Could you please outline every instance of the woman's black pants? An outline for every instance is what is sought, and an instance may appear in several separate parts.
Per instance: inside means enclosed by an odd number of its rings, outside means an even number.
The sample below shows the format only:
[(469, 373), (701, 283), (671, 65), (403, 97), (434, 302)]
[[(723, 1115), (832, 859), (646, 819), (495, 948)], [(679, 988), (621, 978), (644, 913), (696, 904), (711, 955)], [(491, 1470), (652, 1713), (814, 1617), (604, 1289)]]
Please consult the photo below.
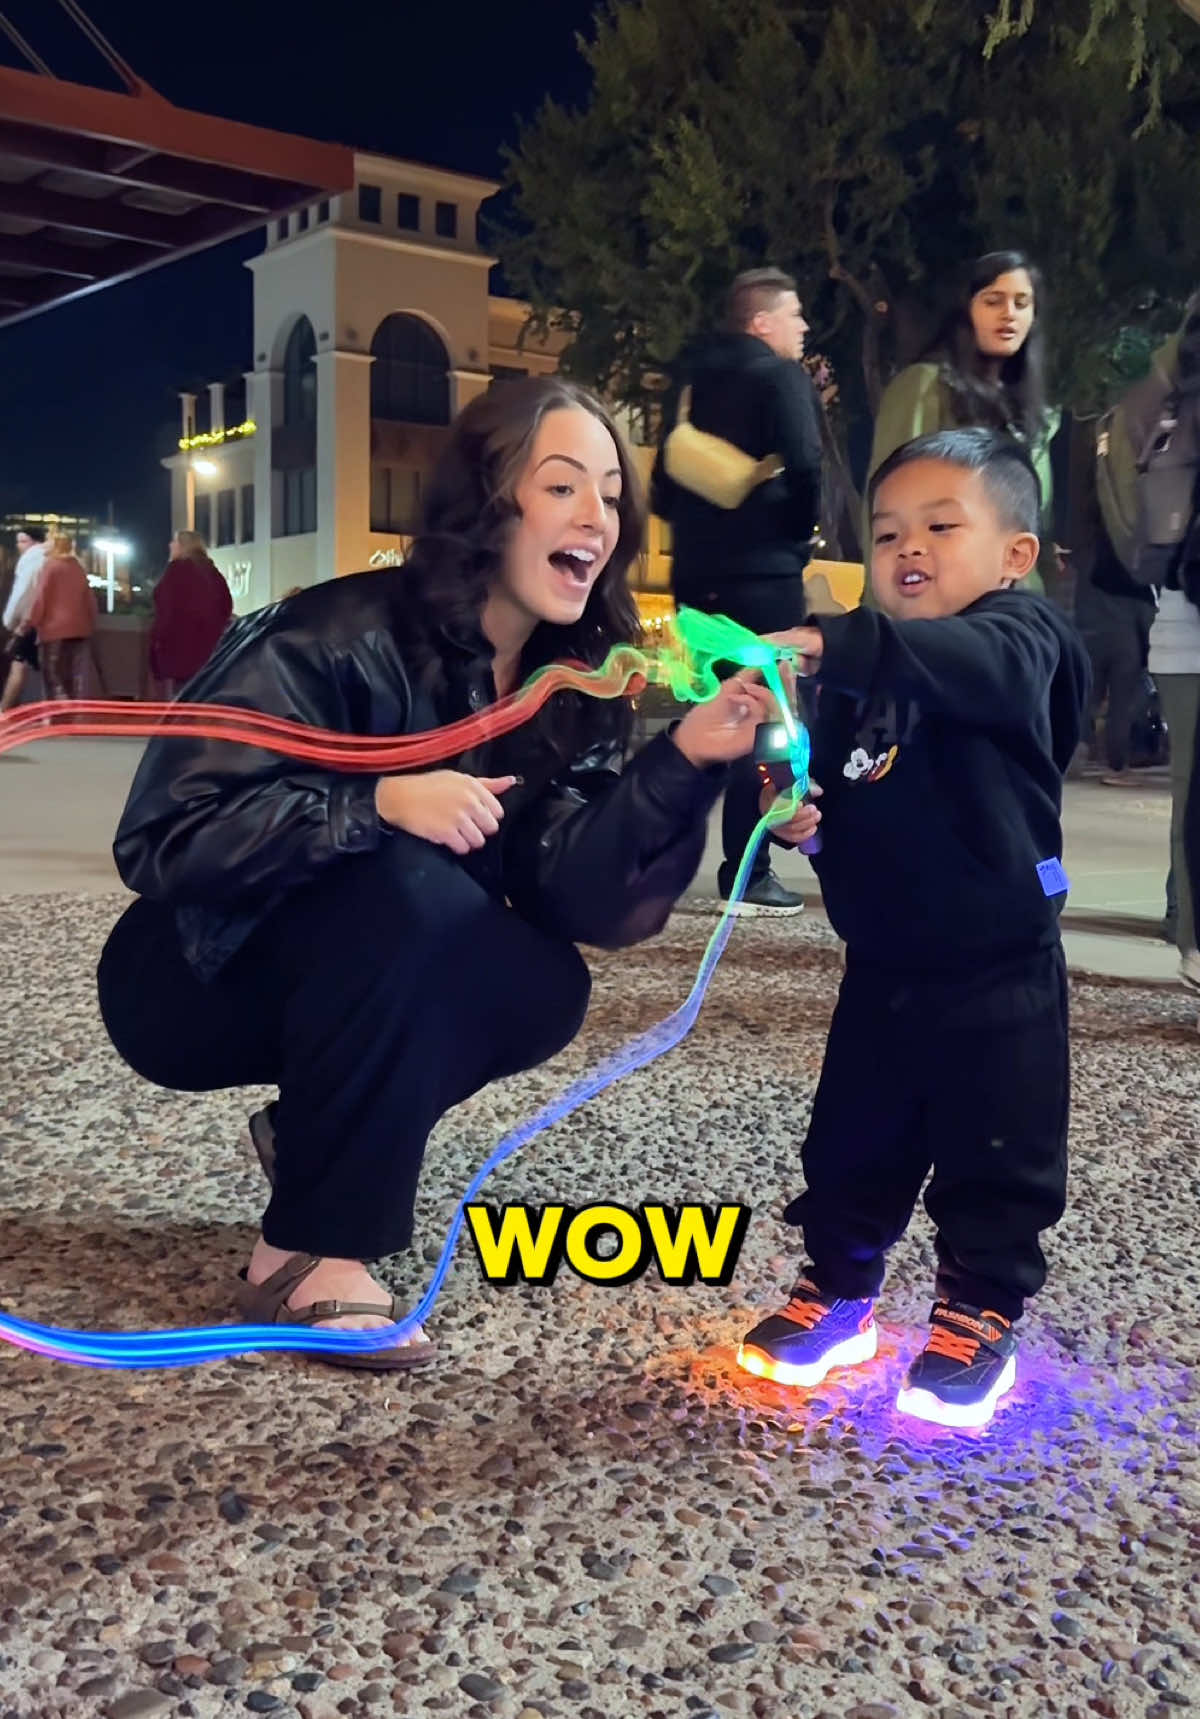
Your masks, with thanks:
[(538, 930), (483, 890), (447, 851), (400, 833), (369, 854), (338, 859), (314, 882), (290, 893), (211, 982), (200, 982), (181, 952), (173, 911), (143, 898), (130, 906), (110, 935), (98, 971), (100, 1009), (115, 1048), (135, 1071), (159, 1086), (201, 1092), (243, 1085), (278, 1085), (280, 1096), (274, 1115), (277, 1183), (262, 1223), (266, 1242), (289, 1250), (369, 1261), (410, 1245), (418, 1178), (428, 1135), (444, 1113), (494, 1079), (536, 1066), (573, 1040), (586, 1014), (591, 978), (575, 946)]

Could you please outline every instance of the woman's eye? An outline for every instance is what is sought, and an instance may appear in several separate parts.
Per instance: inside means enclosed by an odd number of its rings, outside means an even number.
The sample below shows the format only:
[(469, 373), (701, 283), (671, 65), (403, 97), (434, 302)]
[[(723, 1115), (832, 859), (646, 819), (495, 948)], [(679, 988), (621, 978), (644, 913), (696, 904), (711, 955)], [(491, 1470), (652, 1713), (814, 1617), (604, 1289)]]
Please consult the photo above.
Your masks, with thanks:
[(621, 498), (618, 496), (608, 496), (603, 498), (606, 507), (610, 508), (615, 511), (619, 511)]
[(573, 493), (573, 486), (568, 483), (556, 483), (549, 486), (550, 493), (560, 496), (569, 495)]

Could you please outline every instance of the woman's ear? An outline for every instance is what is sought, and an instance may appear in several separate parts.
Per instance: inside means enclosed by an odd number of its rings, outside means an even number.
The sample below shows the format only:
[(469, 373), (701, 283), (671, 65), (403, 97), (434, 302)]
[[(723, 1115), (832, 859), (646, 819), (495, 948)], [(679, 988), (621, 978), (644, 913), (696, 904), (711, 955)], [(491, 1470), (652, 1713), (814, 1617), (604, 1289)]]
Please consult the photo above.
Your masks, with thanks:
[(1032, 532), (1020, 532), (1011, 537), (1006, 546), (1004, 558), (1004, 578), (1006, 584), (1014, 584), (1028, 575), (1037, 563), (1040, 550), (1040, 539)]

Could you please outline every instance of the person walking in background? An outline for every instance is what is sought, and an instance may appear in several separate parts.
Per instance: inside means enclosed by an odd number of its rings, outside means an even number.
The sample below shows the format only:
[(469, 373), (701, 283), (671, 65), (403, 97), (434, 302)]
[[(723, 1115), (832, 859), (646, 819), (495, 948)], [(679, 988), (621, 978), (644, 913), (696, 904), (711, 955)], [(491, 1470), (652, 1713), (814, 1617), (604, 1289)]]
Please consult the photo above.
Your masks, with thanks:
[(20, 703), (30, 669), (38, 666), (36, 635), (24, 628), (37, 580), (45, 560), (45, 531), (40, 527), (28, 527), (16, 532), (16, 543), (18, 555), (11, 589), (3, 613), (3, 625), (12, 635), (5, 650), (9, 666), (0, 700), (0, 714)]
[(85, 695), (89, 646), (96, 627), (96, 603), (84, 568), (75, 553), (71, 538), (57, 534), (49, 539), (45, 559), (35, 585), (33, 598), (23, 628), (27, 634), (36, 634), (46, 697), (51, 700), (82, 699)]
[(1089, 725), (1089, 750), (1095, 754), (1097, 721), (1103, 706), (1103, 754), (1108, 773), (1101, 778), (1106, 785), (1133, 786), (1141, 779), (1132, 771), (1134, 726), (1146, 713), (1149, 641), (1156, 610), (1154, 588), (1134, 579), (1115, 550), (1095, 501), (1087, 510), (1086, 542), (1078, 559), (1074, 603), (1074, 620), (1090, 656), (1093, 680)]
[[(808, 611), (803, 576), (820, 510), (822, 460), (819, 405), (813, 383), (800, 362), (808, 329), (793, 279), (778, 269), (765, 268), (739, 274), (729, 291), (723, 332), (701, 338), (680, 356), (676, 385), (664, 409), (662, 438), (651, 481), (651, 507), (672, 530), (672, 589), (677, 604), (727, 616), (758, 634), (800, 624)], [(761, 781), (751, 759), (731, 770), (722, 813), (723, 862), (718, 873), (719, 893), (726, 900), (757, 819)], [(709, 454), (725, 452), (728, 465), (751, 467), (747, 492), (736, 506), (729, 494), (715, 501), (702, 473), (696, 479), (672, 453), (676, 437), (684, 426), (700, 432)], [(797, 913), (804, 897), (785, 888), (770, 869), (768, 845), (760, 845), (741, 905), (749, 913)]]
[(1172, 803), (1168, 916), (1181, 960), (1180, 977), (1200, 990), (1200, 963), (1196, 919), (1200, 887), (1200, 579), (1200, 289), (1189, 298), (1180, 329), (1155, 352), (1149, 376), (1132, 385), (1103, 424), (1097, 446), (1096, 475), (1100, 512), (1116, 557), (1135, 580), (1157, 595), (1157, 609), (1149, 635), (1149, 668), (1159, 694), (1169, 736)]
[[(1038, 567), (1024, 580), (1025, 588), (1044, 595), (1056, 575), (1058, 558), (1053, 531), (1053, 487), (1049, 447), (1060, 425), (1060, 412), (1045, 404), (1043, 284), (1039, 272), (1024, 252), (1000, 251), (985, 255), (969, 266), (963, 290), (924, 357), (899, 372), (884, 392), (876, 418), (868, 480), (896, 449), (919, 436), (944, 429), (978, 426), (1007, 432), (1025, 447), (1037, 472), (1042, 494), (1041, 550)], [(864, 554), (869, 561), (870, 530), (868, 521), (863, 532)]]
[(232, 597), (225, 579), (210, 558), (202, 536), (194, 531), (181, 530), (171, 539), (168, 565), (155, 587), (153, 595), (155, 614), (149, 642), (151, 672), (169, 699), (207, 663), (233, 612)]

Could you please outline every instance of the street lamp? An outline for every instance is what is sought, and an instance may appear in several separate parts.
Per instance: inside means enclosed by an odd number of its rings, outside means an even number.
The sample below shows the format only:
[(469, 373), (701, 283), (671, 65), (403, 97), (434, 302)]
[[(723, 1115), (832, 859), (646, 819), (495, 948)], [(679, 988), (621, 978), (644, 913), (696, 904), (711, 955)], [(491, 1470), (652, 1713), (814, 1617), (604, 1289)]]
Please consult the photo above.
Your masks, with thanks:
[(106, 557), (106, 588), (109, 614), (113, 613), (115, 605), (115, 562), (118, 557), (123, 559), (131, 554), (131, 545), (125, 540), (114, 538), (94, 538), (92, 544), (93, 549)]

